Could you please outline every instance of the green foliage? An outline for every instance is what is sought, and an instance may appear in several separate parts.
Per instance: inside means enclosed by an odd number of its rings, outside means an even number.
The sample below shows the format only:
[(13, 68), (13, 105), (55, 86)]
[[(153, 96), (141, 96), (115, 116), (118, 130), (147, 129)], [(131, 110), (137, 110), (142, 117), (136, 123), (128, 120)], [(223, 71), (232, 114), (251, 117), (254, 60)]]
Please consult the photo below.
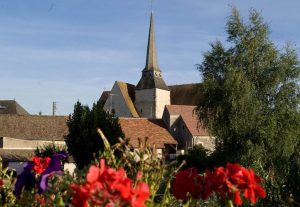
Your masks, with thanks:
[(204, 170), (210, 168), (209, 166), (208, 166), (210, 162), (208, 162), (209, 157), (208, 154), (209, 151), (205, 149), (202, 145), (195, 145), (193, 149), (188, 152), (188, 154), (178, 156), (177, 159), (178, 164), (185, 163), (182, 168), (183, 169), (187, 169), (193, 167), (197, 168), (198, 172), (204, 172)]
[(0, 158), (0, 178), (1, 182), (3, 182), (2, 186), (0, 188), (0, 206), (10, 206), (10, 204), (15, 203), (16, 199), (14, 195), (12, 190), (15, 180), (15, 176), (16, 172), (13, 170), (7, 168), (9, 167), (4, 166), (1, 156)]
[(55, 153), (63, 151), (67, 152), (66, 147), (57, 145), (58, 144), (52, 143), (50, 144), (44, 145), (36, 148), (36, 150), (34, 152), (36, 156), (41, 157), (50, 157)]
[[(99, 154), (99, 159), (105, 159), (108, 166), (112, 167), (116, 169), (122, 168), (126, 170), (126, 175), (132, 179), (132, 180), (136, 180), (136, 177), (139, 171), (142, 175), (142, 181), (148, 184), (150, 193), (150, 197), (146, 203), (146, 206), (150, 207), (154, 207), (181, 206), (181, 202), (176, 200), (170, 193), (171, 182), (173, 178), (174, 173), (179, 170), (180, 167), (176, 168), (176, 166), (171, 164), (172, 165), (167, 166), (154, 154), (152, 149), (146, 144), (142, 146), (141, 144), (139, 149), (132, 151), (131, 149), (125, 140), (119, 140), (121, 141), (112, 147), (109, 143), (108, 140), (101, 130), (98, 130), (99, 134), (103, 141), (104, 145), (104, 150)], [(119, 156), (115, 157), (116, 151)]]
[[(288, 45), (282, 50), (277, 49), (270, 39), (268, 26), (257, 11), (251, 9), (248, 22), (244, 22), (237, 10), (233, 9), (232, 14), (227, 21), (226, 30), (228, 34), (228, 49), (219, 40), (211, 45), (211, 50), (205, 53), (203, 63), (197, 67), (203, 76), (203, 96), (199, 101), (197, 112), (202, 122), (216, 138), (216, 151), (214, 155), (221, 158), (223, 162), (238, 162), (246, 166), (258, 168), (257, 163), (261, 164), (263, 173), (271, 184), (273, 191), (268, 194), (272, 205), (283, 205), (276, 202), (282, 199), (283, 192), (287, 192), (285, 187), (288, 182), (296, 182), (295, 178), (287, 177), (291, 164), (290, 159), (295, 153), (296, 146), (300, 139), (300, 116), (299, 112), (300, 100), (300, 91), (299, 84), (300, 71), (298, 55), (295, 50)], [(298, 172), (299, 163), (294, 163), (293, 172)], [(273, 190), (277, 188), (278, 193)]]
[(68, 148), (68, 152), (72, 155), (76, 163), (77, 167), (81, 169), (85, 166), (89, 164), (93, 160), (99, 156), (99, 151), (103, 150), (103, 143), (98, 133), (97, 132), (97, 128), (101, 128), (106, 136), (110, 138), (109, 141), (112, 145), (113, 144), (117, 143), (119, 137), (123, 138), (124, 135), (119, 124), (117, 118), (113, 117), (113, 114), (108, 113), (103, 110), (103, 106), (98, 102), (94, 105), (91, 111), (88, 106), (84, 106), (78, 101), (75, 105), (73, 114), (71, 114), (67, 124), (69, 128), (69, 133), (66, 138), (66, 143)]

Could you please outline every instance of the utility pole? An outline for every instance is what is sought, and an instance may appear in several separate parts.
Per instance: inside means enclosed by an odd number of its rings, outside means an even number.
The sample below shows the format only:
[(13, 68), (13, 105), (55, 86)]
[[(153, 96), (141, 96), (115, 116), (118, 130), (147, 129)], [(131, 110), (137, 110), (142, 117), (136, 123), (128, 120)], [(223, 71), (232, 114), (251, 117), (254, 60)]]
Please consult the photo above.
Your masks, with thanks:
[(52, 115), (55, 116), (56, 110), (57, 110), (56, 103), (57, 102), (53, 101), (52, 111)]

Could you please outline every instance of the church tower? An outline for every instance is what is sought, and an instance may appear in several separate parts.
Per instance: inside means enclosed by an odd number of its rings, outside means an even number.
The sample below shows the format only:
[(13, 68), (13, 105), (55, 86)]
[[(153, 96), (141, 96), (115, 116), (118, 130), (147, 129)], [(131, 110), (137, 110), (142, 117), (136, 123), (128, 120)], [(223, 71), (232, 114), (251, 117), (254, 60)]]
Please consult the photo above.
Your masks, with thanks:
[(155, 41), (154, 26), (153, 15), (151, 11), (149, 34), (148, 39), (148, 43), (145, 68), (142, 71), (142, 76), (140, 80), (135, 88), (135, 106), (137, 111), (141, 117), (150, 118), (162, 118), (162, 116), (165, 105), (170, 105), (170, 91), (163, 79), (161, 70), (159, 68), (157, 61), (156, 48)]

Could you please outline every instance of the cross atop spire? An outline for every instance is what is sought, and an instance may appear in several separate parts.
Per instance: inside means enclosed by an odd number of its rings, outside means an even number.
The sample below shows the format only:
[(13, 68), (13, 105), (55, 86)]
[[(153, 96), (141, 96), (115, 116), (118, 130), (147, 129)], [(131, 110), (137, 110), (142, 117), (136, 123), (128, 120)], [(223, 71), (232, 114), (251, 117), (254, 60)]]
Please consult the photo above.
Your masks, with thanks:
[(148, 45), (147, 50), (146, 63), (145, 68), (143, 71), (147, 70), (160, 71), (160, 70), (157, 63), (157, 59), (156, 48), (155, 40), (154, 25), (153, 14), (151, 11), (150, 23), (148, 39)]

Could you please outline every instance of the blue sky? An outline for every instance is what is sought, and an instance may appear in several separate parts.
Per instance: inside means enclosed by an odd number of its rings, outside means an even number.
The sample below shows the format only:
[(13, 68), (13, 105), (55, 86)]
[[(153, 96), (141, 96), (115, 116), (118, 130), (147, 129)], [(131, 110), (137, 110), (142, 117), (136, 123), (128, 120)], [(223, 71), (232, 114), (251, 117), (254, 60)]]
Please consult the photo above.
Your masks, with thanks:
[[(85, 104), (90, 105), (99, 98), (103, 90), (110, 90), (115, 80), (120, 80), (134, 84), (137, 84), (145, 64), (145, 60), (149, 22), (150, 6), (150, 0), (12, 0), (0, 0), (0, 99), (14, 99), (32, 114), (38, 114), (39, 110), (44, 114), (52, 114), (52, 101), (57, 101), (57, 115), (66, 115), (72, 112), (74, 104), (78, 99)], [(247, 17), (250, 8), (254, 8), (261, 12), (271, 31), (271, 39), (281, 49), (286, 42), (292, 43), (298, 49), (300, 45), (300, 16), (299, 12), (300, 0), (233, 0), (229, 1), (211, 0), (154, 0), (153, 5), (158, 59), (159, 65), (163, 72), (163, 76), (168, 85), (196, 82), (201, 82), (200, 73), (195, 68), (195, 64), (201, 63), (203, 53), (209, 49), (209, 43), (217, 40), (226, 41), (225, 26), (226, 20), (230, 13), (232, 5), (241, 11), (242, 16)]]

